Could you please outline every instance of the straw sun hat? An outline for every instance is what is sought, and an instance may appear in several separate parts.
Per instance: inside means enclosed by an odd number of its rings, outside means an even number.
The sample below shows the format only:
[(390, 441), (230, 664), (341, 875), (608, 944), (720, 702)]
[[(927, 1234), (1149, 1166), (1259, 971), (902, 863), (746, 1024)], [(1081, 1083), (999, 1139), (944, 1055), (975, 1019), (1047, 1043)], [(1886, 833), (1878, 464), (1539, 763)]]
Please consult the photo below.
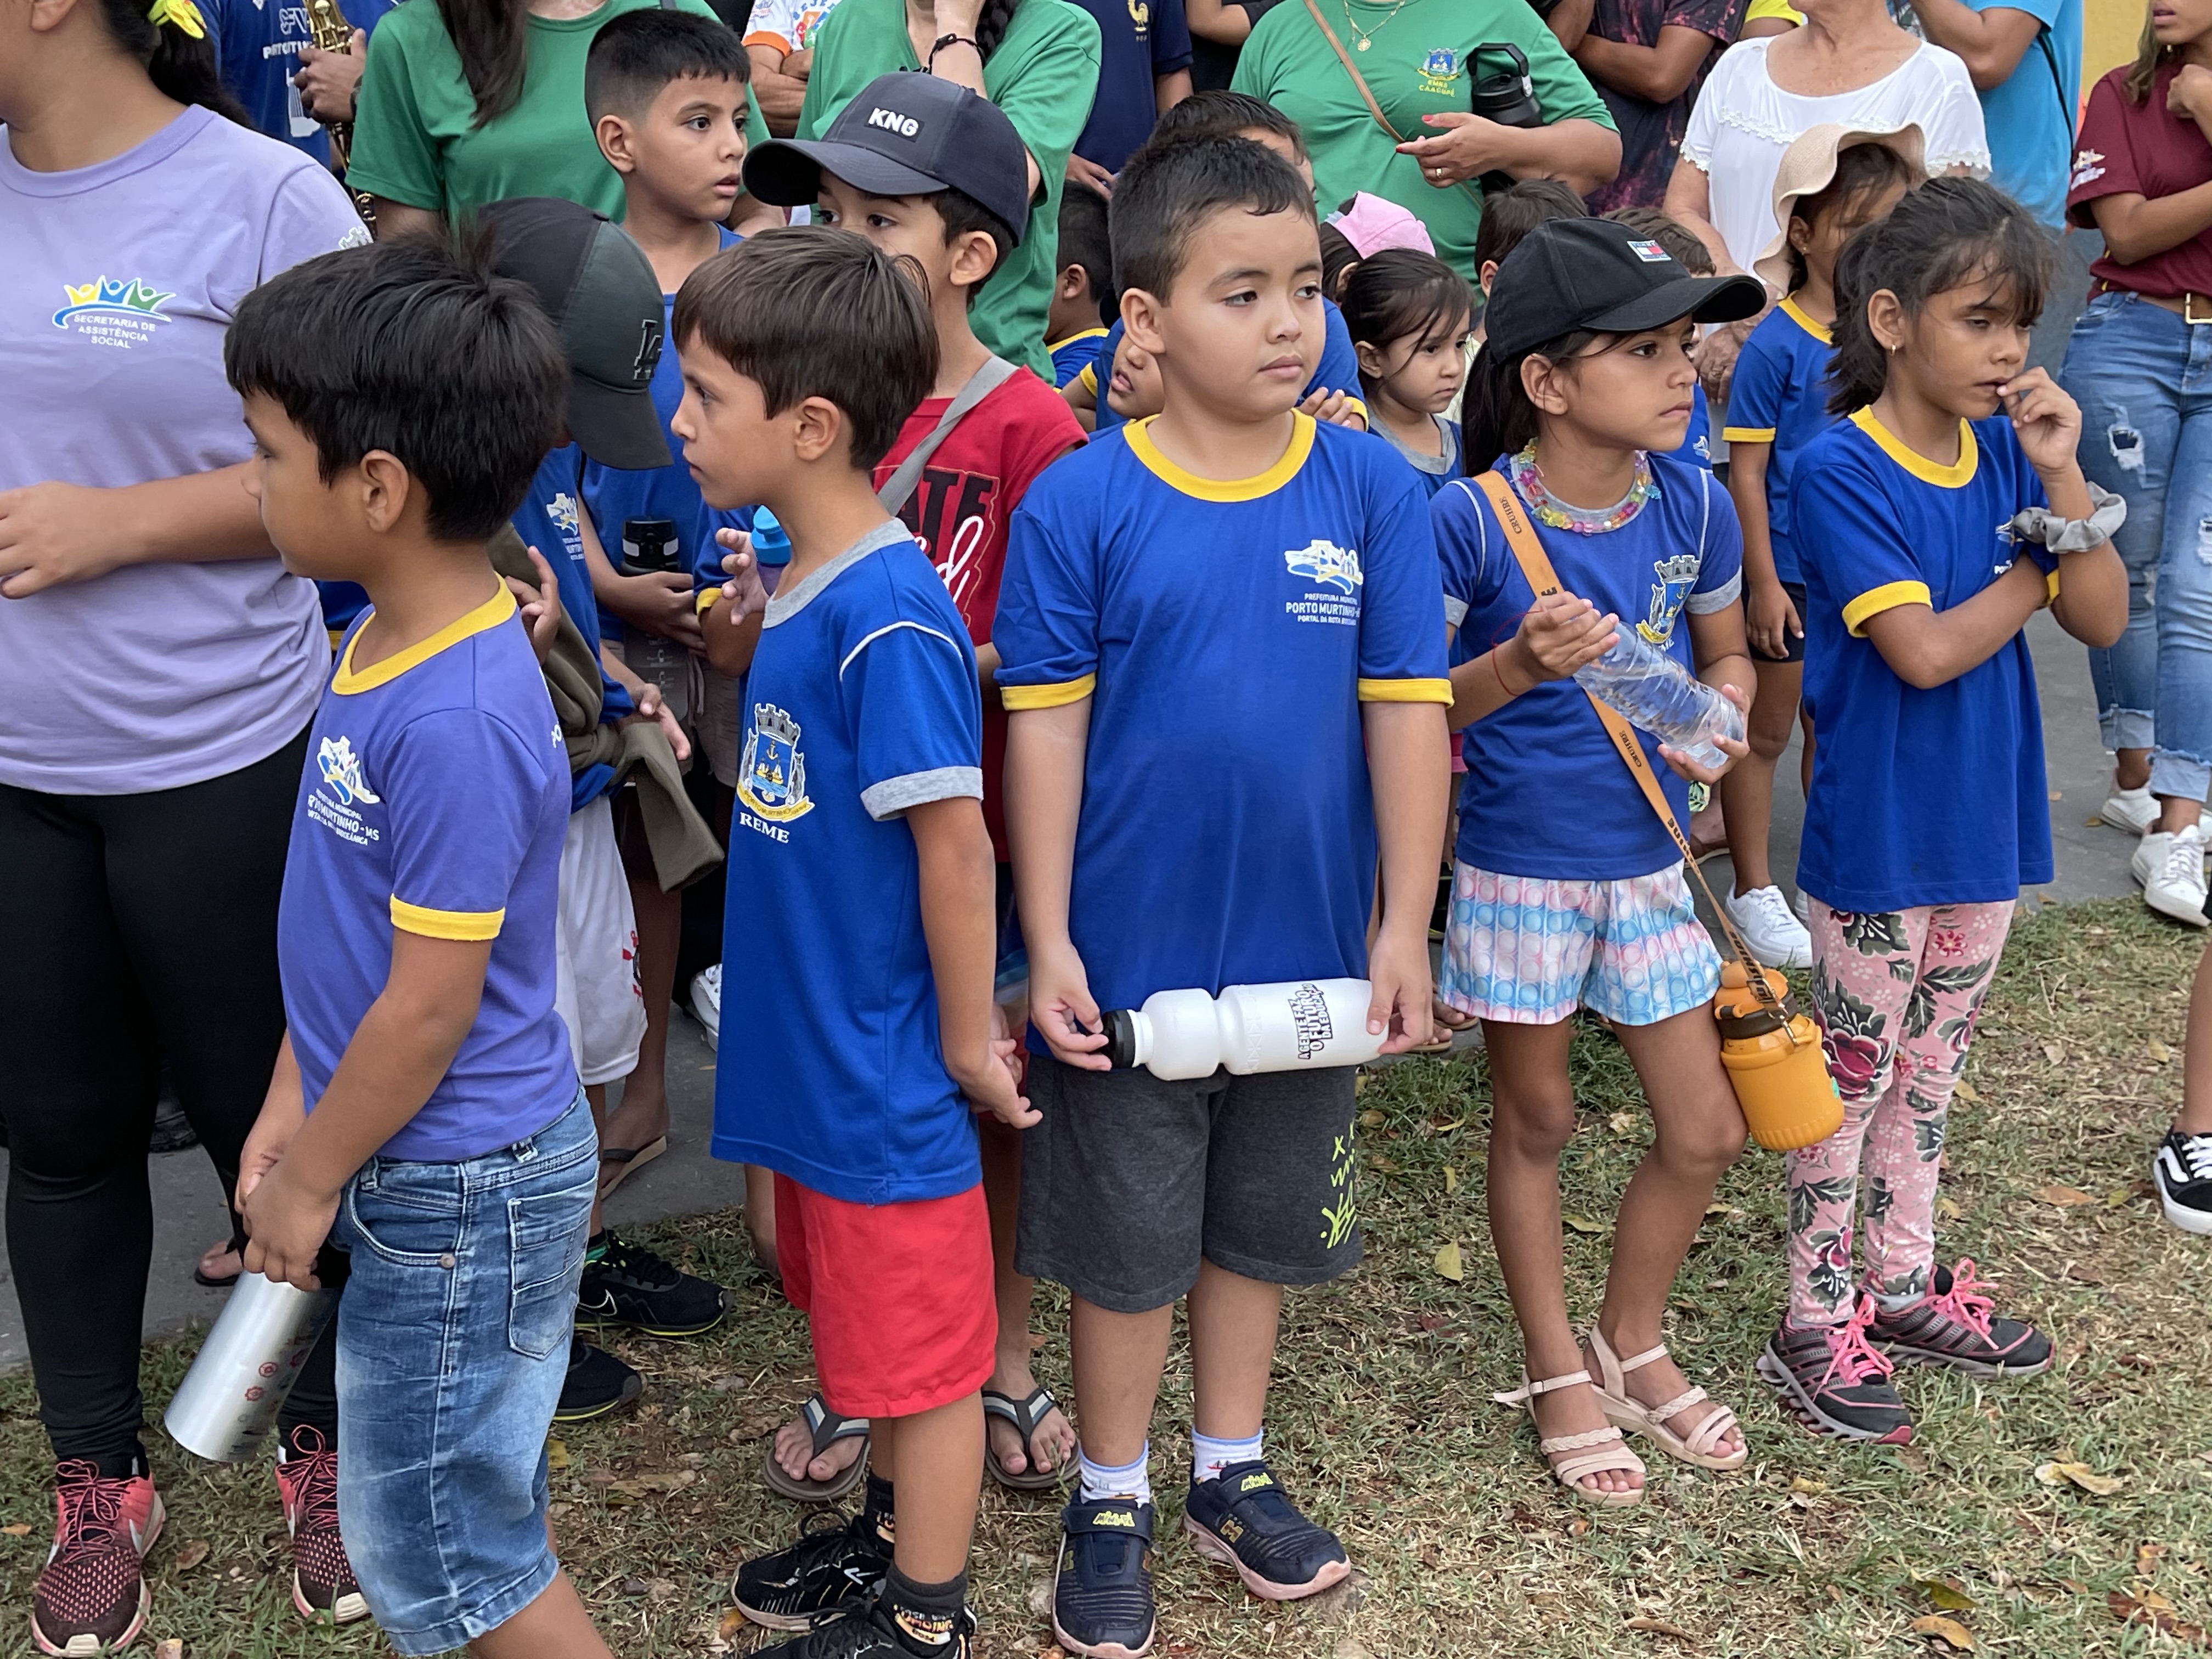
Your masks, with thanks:
[(1810, 128), (1790, 144), (1781, 159), (1772, 191), (1772, 204), (1778, 229), (1753, 264), (1753, 272), (1776, 294), (1786, 293), (1790, 285), (1790, 264), (1788, 228), (1797, 200), (1820, 192), (1833, 180), (1841, 151), (1863, 143), (1883, 143), (1900, 152), (1918, 169), (1924, 170), (1924, 136), (1917, 124), (1905, 123), (1892, 126), (1855, 128), (1841, 124), (1824, 124)]

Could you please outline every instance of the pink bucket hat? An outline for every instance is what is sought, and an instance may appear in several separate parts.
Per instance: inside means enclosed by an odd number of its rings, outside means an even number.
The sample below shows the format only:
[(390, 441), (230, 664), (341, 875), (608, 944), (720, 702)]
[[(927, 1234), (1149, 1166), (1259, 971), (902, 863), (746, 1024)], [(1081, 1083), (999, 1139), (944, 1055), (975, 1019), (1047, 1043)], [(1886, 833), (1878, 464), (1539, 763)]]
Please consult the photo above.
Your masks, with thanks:
[(1406, 209), (1372, 194), (1359, 191), (1345, 210), (1328, 216), (1328, 221), (1350, 242), (1363, 259), (1387, 248), (1404, 248), (1434, 255), (1434, 244), (1424, 223)]

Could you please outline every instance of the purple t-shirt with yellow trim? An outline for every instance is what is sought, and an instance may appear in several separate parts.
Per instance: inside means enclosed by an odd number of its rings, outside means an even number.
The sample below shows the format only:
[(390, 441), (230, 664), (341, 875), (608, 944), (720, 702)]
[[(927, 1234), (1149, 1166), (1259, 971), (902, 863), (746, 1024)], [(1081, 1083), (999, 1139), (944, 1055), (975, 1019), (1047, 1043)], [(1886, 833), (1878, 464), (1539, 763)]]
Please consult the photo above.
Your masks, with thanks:
[(556, 903), (560, 853), (570, 809), (568, 763), (548, 693), (512, 596), (504, 589), (430, 638), (361, 670), (353, 662), (365, 611), (348, 635), (315, 718), (289, 840), (277, 939), (288, 1022), (309, 1112), (315, 1109), (356, 1029), (389, 979), (395, 930), (444, 939), (493, 941), (477, 1021), (422, 1109), (380, 1150), (384, 1156), (422, 1162), (459, 1161), (507, 1146), (544, 1127), (571, 1104), (579, 1087), (563, 1024), (555, 1010)]

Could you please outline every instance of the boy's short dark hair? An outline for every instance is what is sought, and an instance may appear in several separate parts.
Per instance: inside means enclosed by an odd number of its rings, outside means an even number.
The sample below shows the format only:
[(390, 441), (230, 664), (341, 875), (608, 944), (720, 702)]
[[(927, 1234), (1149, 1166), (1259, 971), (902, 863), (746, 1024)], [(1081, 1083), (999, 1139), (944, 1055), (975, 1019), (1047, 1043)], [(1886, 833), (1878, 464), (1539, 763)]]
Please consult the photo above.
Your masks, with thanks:
[(1286, 140), (1302, 159), (1309, 154), (1298, 124), (1274, 106), (1252, 95), (1223, 89), (1196, 91), (1160, 115), (1147, 142), (1164, 143), (1201, 137), (1232, 137), (1255, 131), (1264, 131)]
[(441, 541), (485, 540), (514, 513), (560, 432), (570, 371), (558, 334), (523, 283), (492, 276), (479, 241), (459, 246), (438, 235), (415, 235), (320, 255), (275, 276), (241, 300), (224, 339), (225, 373), (239, 394), (267, 396), (315, 446), (325, 483), (375, 449), (394, 454), (426, 493), (428, 531)]
[(595, 124), (604, 114), (635, 115), (642, 112), (672, 81), (691, 77), (750, 82), (750, 58), (736, 33), (719, 21), (680, 10), (647, 9), (628, 12), (608, 21), (593, 38), (586, 59), (584, 94), (587, 119)]
[(1260, 216), (1293, 210), (1316, 223), (1312, 196), (1297, 173), (1277, 153), (1250, 139), (1233, 137), (1154, 137), (1131, 158), (1119, 177), (1109, 210), (1114, 271), (1123, 289), (1139, 289), (1164, 300), (1187, 262), (1191, 239), (1205, 219), (1224, 210), (1239, 210)]
[(957, 237), (975, 230), (988, 234), (995, 248), (992, 269), (967, 289), (968, 303), (972, 307), (979, 292), (1004, 266), (1016, 242), (1013, 229), (1007, 222), (967, 193), (950, 185), (923, 198), (930, 202), (942, 223), (945, 240), (948, 247)]
[(1549, 178), (1518, 181), (1505, 191), (1486, 198), (1473, 255), (1476, 272), (1486, 263), (1500, 264), (1539, 225), (1556, 219), (1589, 217), (1589, 210), (1580, 196), (1564, 182)]
[(890, 451), (906, 420), (934, 385), (939, 366), (938, 337), (913, 261), (894, 261), (859, 234), (817, 227), (787, 227), (759, 233), (708, 259), (687, 278), (676, 299), (672, 325), (679, 348), (696, 340), (762, 386), (769, 416), (780, 414), (809, 396), (823, 397), (843, 412), (851, 428), (850, 459), (854, 469), (867, 473)]
[(1645, 206), (1618, 208), (1601, 216), (1625, 225), (1658, 242), (1666, 252), (1693, 276), (1712, 276), (1717, 269), (1708, 248), (1693, 232), (1658, 208)]
[(1056, 263), (1062, 271), (1073, 264), (1084, 270), (1103, 324), (1110, 325), (1114, 298), (1108, 200), (1089, 185), (1071, 180), (1065, 188), (1058, 216)]

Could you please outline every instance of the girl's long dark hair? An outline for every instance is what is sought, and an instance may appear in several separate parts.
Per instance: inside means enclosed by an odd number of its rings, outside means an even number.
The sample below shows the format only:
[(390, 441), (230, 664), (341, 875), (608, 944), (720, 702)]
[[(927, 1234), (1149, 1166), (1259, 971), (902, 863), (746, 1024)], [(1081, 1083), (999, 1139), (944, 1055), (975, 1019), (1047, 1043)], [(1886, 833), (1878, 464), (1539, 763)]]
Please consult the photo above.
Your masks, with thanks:
[(988, 62), (1003, 40), (1019, 6), (1021, 0), (988, 0), (978, 18), (976, 37), (979, 57)]
[(1997, 188), (1976, 179), (1946, 176), (1909, 191), (1887, 217), (1857, 232), (1839, 255), (1835, 276), (1837, 313), (1828, 409), (1845, 416), (1878, 399), (1887, 385), (1889, 355), (1871, 331), (1867, 313), (1873, 295), (1889, 290), (1908, 316), (1917, 316), (1933, 296), (1970, 283), (1990, 284), (2005, 292), (2015, 322), (2031, 326), (2040, 313), (2050, 277), (2051, 253), (2046, 235), (2021, 206)]
[(1538, 436), (1540, 414), (1527, 395), (1521, 370), (1527, 357), (1540, 356), (1556, 363), (1580, 354), (1601, 336), (1590, 331), (1577, 331), (1511, 356), (1486, 347), (1477, 356), (1462, 400), (1462, 463), (1470, 477), (1487, 470), (1500, 456), (1519, 453)]
[(1417, 336), (1425, 347), (1448, 330), (1464, 331), (1474, 304), (1472, 284), (1435, 256), (1407, 248), (1382, 249), (1352, 268), (1345, 276), (1339, 303), (1351, 339), (1381, 348), (1407, 336)]
[(156, 26), (149, 20), (143, 0), (101, 0), (100, 13), (111, 35), (119, 46), (143, 64), (156, 90), (181, 103), (204, 106), (242, 125), (251, 125), (245, 111), (220, 78), (212, 40), (194, 38), (172, 21)]
[(526, 61), (527, 0), (435, 0), (439, 15), (456, 52), (475, 102), (474, 126), (479, 128), (513, 108), (520, 97)]

